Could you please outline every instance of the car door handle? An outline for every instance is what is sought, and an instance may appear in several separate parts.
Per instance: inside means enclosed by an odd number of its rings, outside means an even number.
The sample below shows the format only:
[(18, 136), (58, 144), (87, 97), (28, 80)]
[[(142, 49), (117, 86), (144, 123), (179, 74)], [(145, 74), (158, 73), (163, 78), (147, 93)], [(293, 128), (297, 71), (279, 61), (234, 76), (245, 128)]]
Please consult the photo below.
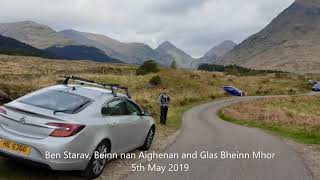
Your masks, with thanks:
[(119, 126), (119, 123), (117, 122), (113, 122), (111, 125), (111, 127), (114, 127)]

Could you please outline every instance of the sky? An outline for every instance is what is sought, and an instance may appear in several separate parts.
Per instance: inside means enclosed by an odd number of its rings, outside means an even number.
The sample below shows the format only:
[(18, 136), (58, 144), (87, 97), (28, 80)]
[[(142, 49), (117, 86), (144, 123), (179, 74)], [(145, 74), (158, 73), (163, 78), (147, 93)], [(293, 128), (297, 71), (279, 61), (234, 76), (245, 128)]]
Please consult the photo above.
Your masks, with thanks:
[(295, 0), (26, 0), (1, 0), (0, 13), (0, 22), (12, 22), (30, 20), (47, 25), (58, 31), (68, 29), (73, 29), (81, 31), (103, 34), (123, 42), (140, 42), (145, 43), (154, 48), (165, 41), (169, 41), (194, 57), (199, 57), (213, 47), (226, 40), (232, 40), (237, 43), (239, 43), (251, 35), (258, 32), (274, 19), (277, 15), (290, 5)]

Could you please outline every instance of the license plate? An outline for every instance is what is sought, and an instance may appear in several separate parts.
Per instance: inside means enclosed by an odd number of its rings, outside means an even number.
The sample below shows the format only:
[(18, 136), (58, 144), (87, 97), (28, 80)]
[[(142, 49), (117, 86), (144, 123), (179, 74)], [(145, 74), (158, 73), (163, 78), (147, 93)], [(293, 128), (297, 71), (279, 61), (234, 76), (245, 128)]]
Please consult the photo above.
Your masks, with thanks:
[(23, 155), (29, 156), (31, 151), (31, 147), (23, 144), (21, 144), (11, 141), (3, 139), (0, 139), (0, 149), (2, 149), (6, 150), (20, 154), (24, 154)]

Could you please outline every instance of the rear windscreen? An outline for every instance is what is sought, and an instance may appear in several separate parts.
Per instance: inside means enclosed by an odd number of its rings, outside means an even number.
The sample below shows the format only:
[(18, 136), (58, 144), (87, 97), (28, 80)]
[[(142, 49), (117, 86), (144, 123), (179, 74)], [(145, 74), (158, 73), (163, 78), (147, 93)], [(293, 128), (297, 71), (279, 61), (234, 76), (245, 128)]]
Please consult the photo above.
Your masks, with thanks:
[(52, 90), (48, 91), (33, 95), (33, 96), (28, 97), (21, 100), (19, 101), (22, 103), (30, 105), (47, 109), (55, 111), (71, 110), (76, 108), (84, 104), (89, 104), (87, 103), (91, 101), (90, 100), (89, 98), (74, 94), (62, 91)]

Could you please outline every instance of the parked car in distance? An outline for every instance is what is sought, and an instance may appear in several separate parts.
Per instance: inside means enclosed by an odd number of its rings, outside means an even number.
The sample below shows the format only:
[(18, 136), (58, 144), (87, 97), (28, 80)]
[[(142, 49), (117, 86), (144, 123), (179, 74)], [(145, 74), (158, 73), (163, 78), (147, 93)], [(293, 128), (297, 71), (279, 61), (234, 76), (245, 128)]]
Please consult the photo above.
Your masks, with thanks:
[(247, 94), (247, 93), (239, 89), (232, 86), (224, 86), (223, 88), (226, 93), (231, 95), (234, 96), (246, 96)]
[(320, 91), (320, 82), (316, 84), (313, 86), (313, 91)]
[[(138, 148), (142, 150), (148, 150), (152, 143), (155, 132), (155, 123), (149, 112), (145, 111), (136, 102), (131, 99), (129, 95), (118, 94), (114, 91), (124, 88), (128, 93), (128, 89), (115, 85), (99, 84), (95, 84), (91, 81), (86, 81), (80, 78), (68, 77), (63, 84), (45, 88), (26, 95), (0, 107), (0, 155), (38, 164), (45, 167), (55, 170), (65, 171), (74, 170), (81, 171), (83, 176), (89, 179), (97, 178), (103, 171), (107, 163), (107, 158), (95, 158), (93, 153), (125, 153)], [(64, 152), (74, 153), (71, 155), (77, 155), (82, 158), (64, 158)], [(70, 79), (80, 82), (80, 85), (73, 84), (67, 84)], [(63, 156), (60, 158), (47, 157), (48, 153)], [(87, 153), (89, 158), (85, 158), (79, 155), (86, 155)], [(100, 87), (93, 87), (92, 85), (102, 86)]]

